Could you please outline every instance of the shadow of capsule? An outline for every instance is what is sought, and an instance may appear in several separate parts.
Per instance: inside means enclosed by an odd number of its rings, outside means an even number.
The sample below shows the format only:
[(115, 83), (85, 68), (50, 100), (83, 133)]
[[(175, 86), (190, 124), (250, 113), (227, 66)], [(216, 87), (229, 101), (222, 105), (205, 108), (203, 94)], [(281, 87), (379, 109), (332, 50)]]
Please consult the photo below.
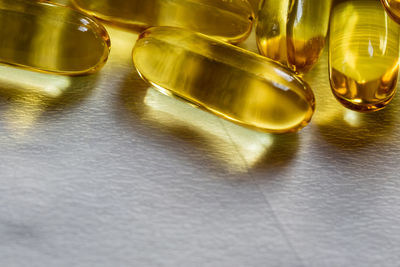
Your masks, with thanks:
[(398, 121), (399, 98), (395, 97), (389, 105), (384, 109), (380, 111), (371, 113), (360, 113), (345, 108), (333, 96), (329, 82), (328, 67), (328, 59), (327, 50), (325, 49), (320, 61), (315, 68), (305, 75), (305, 79), (311, 86), (316, 96), (317, 108), (313, 119), (312, 124), (317, 126), (317, 131), (324, 140), (340, 148), (348, 150), (358, 149), (375, 142), (390, 138), (393, 133)]
[(323, 138), (329, 142), (345, 149), (355, 149), (360, 148), (378, 141), (389, 139), (392, 135), (394, 131), (397, 119), (395, 113), (394, 102), (385, 109), (378, 112), (365, 114), (349, 110), (342, 109), (332, 116), (317, 124), (319, 132)]
[(58, 114), (63, 112), (67, 106), (72, 106), (77, 104), (90, 94), (91, 91), (95, 86), (97, 75), (74, 77), (50, 74), (40, 73), (6, 65), (0, 65), (0, 110), (2, 117), (10, 131), (16, 134), (22, 134), (34, 126), (39, 119), (46, 117), (48, 113), (56, 111)]
[(264, 153), (262, 157), (261, 156), (255, 165), (254, 165), (253, 169), (258, 170), (275, 168), (284, 168), (289, 162), (295, 158), (298, 152), (300, 143), (299, 137), (299, 133), (291, 133), (289, 134), (277, 135), (273, 135), (273, 144), (268, 151), (268, 153)]
[[(242, 127), (227, 121), (175, 98), (164, 95), (141, 80), (137, 73), (133, 72), (120, 87), (120, 103), (115, 103), (124, 108), (129, 116), (116, 115), (120, 118), (124, 119), (126, 123), (132, 125), (135, 131), (153, 142), (160, 144), (165, 143), (165, 146), (174, 150), (178, 153), (185, 153), (189, 150), (197, 156), (191, 156), (179, 155), (186, 160), (190, 160), (201, 168), (216, 168), (233, 173), (239, 173), (248, 172), (255, 168), (265, 169), (285, 166), (292, 159), (296, 156), (298, 145), (298, 139), (297, 134), (285, 135), (276, 135), (259, 132)], [(180, 147), (171, 148), (171, 143)], [(196, 152), (201, 152), (198, 156)]]

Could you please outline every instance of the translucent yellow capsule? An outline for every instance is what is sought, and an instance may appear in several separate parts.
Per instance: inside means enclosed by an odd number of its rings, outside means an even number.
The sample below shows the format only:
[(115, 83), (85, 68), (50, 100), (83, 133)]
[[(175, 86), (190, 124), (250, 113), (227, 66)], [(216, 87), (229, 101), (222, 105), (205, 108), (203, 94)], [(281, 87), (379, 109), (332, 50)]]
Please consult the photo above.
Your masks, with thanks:
[(25, 0), (1, 0), (0, 5), (0, 50), (0, 62), (15, 65), (38, 71), (70, 75), (85, 74), (95, 72), (103, 66), (108, 57), (110, 45), (108, 34), (102, 26), (89, 17), (79, 12), (69, 8), (50, 3)]
[(398, 23), (400, 23), (400, 0), (381, 0), (382, 3), (389, 15)]
[(260, 0), (249, 0), (250, 4), (253, 6), (253, 10), (256, 12), (258, 11), (258, 7), (259, 7)]
[(182, 27), (206, 34), (233, 43), (237, 43), (246, 39), (251, 30), (254, 16), (252, 7), (247, 0), (173, 0), (72, 0), (72, 3), (78, 8), (101, 19), (114, 23), (121, 26), (129, 27), (135, 30), (143, 30), (151, 26), (169, 26)]
[(325, 45), (326, 36), (328, 31), (329, 19), (331, 8), (332, 0), (265, 0), (261, 3), (257, 18), (256, 34), (258, 47), (261, 54), (289, 66), (296, 72), (307, 72), (315, 65), (319, 58)]
[(224, 118), (245, 126), (268, 132), (279, 133), (296, 131), (307, 125), (313, 114), (315, 106), (314, 95), (308, 85), (288, 69), (277, 63), (256, 54), (192, 31), (169, 27), (157, 27), (146, 30), (139, 36), (133, 51), (133, 61), (141, 77), (166, 94), (178, 97)]
[(330, 32), (329, 62), (330, 80), (332, 90), (337, 99), (345, 106), (351, 109), (362, 112), (379, 110), (387, 105), (393, 97), (395, 93), (398, 75), (399, 41), (399, 26), (390, 19), (378, 1), (374, 0), (349, 0), (338, 3), (333, 9)]

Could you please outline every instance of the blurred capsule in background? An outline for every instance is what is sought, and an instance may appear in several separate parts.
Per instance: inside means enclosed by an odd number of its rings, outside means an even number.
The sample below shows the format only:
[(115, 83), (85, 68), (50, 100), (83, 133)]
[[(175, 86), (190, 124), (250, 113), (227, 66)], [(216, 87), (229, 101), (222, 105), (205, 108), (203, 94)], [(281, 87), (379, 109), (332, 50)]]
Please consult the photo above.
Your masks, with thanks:
[(390, 19), (379, 2), (375, 0), (367, 0), (361, 1), (350, 0), (339, 2), (334, 6), (331, 21), (330, 32), (329, 63), (330, 81), (333, 93), (338, 100), (346, 107), (358, 111), (376, 111), (386, 106), (393, 97), (396, 89), (398, 74), (399, 42), (399, 26)]
[(224, 118), (245, 126), (268, 132), (277, 133), (294, 132), (306, 126), (313, 114), (315, 106), (314, 96), (309, 86), (291, 71), (277, 63), (259, 55), (214, 39), (202, 34), (179, 28), (165, 27), (155, 27), (144, 31), (139, 37), (133, 51), (133, 59), (136, 69), (142, 77), (163, 93), (178, 97)]
[(246, 39), (251, 31), (254, 18), (254, 13), (252, 7), (247, 0), (183, 0), (76, 0), (72, 0), (72, 3), (81, 10), (97, 17), (103, 20), (122, 26), (128, 27), (140, 31), (152, 26), (172, 26), (186, 28), (212, 36), (231, 43), (237, 43)]
[(20, 66), (33, 70), (68, 75), (78, 75), (92, 73), (100, 69), (104, 64), (108, 57), (110, 46), (109, 36), (104, 28), (91, 18), (82, 14), (82, 13), (66, 7), (44, 2), (38, 2), (27, 0), (1, 0), (0, 5), (0, 62)]
[(303, 73), (311, 69), (317, 62), (322, 52), (325, 45), (329, 22), (332, 0), (263, 0), (260, 6), (258, 13), (256, 28), (257, 45), (261, 54), (267, 57), (287, 65), (296, 72)]
[(398, 23), (400, 23), (400, 0), (381, 0), (382, 3), (389, 15)]

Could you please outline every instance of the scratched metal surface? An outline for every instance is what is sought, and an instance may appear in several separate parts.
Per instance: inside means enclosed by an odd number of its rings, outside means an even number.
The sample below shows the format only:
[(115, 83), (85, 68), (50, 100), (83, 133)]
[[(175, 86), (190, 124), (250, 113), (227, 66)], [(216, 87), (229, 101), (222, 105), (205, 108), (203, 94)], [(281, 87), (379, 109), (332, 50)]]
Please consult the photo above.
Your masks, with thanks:
[[(336, 102), (330, 92), (327, 76), (326, 52), (317, 67), (305, 77), (315, 91), (318, 107), (312, 124), (298, 134), (276, 136), (247, 130), (160, 94), (141, 81), (133, 69), (130, 54), (137, 35), (109, 27), (113, 47), (109, 61), (101, 72), (93, 76), (68, 79), (58, 77), (42, 76), (23, 82), (30, 75), (13, 70), (0, 71), (0, 266), (397, 266), (400, 262), (400, 105), (398, 96), (384, 111), (365, 115), (347, 111)], [(255, 50), (254, 35), (243, 46)]]

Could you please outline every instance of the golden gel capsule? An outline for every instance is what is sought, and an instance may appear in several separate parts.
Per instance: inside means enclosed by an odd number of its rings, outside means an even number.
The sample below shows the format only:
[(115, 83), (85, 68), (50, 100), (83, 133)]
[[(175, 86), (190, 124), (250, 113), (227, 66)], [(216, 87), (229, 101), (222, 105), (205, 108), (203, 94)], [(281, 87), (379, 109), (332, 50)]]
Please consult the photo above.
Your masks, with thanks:
[(252, 6), (254, 11), (257, 12), (258, 10), (259, 5), (260, 1), (261, 0), (249, 0), (249, 2)]
[(74, 75), (91, 73), (101, 68), (107, 59), (110, 46), (108, 34), (103, 27), (90, 18), (75, 10), (62, 6), (44, 2), (38, 2), (27, 0), (0, 0), (0, 7), (0, 52), (0, 62), (20, 66), (38, 71), (70, 75)]
[(280, 62), (288, 66), (297, 72), (306, 72), (312, 68), (318, 60), (324, 47), (328, 29), (332, 0), (264, 0), (260, 6), (257, 19), (256, 34), (258, 47), (261, 54), (267, 57)]
[(315, 104), (313, 93), (308, 85), (286, 68), (275, 62), (253, 53), (192, 31), (169, 27), (156, 27), (144, 31), (139, 37), (133, 51), (133, 61), (141, 77), (164, 93), (178, 97), (224, 118), (245, 126), (268, 132), (279, 133), (296, 131), (307, 125), (313, 115)]
[(338, 100), (346, 107), (354, 110), (363, 112), (379, 110), (389, 103), (395, 93), (398, 75), (399, 41), (399, 26), (390, 19), (378, 1), (374, 0), (349, 0), (338, 3), (333, 9), (330, 32), (329, 62), (330, 80), (333, 93)]
[(172, 26), (186, 28), (212, 36), (216, 37), (228, 42), (237, 43), (246, 39), (252, 28), (252, 24), (254, 16), (252, 7), (247, 0), (144, 0), (72, 0), (76, 7), (86, 12), (104, 20), (123, 26), (132, 28), (136, 30), (143, 30), (151, 26)]
[(400, 0), (381, 0), (382, 3), (389, 15), (398, 23), (400, 23)]

